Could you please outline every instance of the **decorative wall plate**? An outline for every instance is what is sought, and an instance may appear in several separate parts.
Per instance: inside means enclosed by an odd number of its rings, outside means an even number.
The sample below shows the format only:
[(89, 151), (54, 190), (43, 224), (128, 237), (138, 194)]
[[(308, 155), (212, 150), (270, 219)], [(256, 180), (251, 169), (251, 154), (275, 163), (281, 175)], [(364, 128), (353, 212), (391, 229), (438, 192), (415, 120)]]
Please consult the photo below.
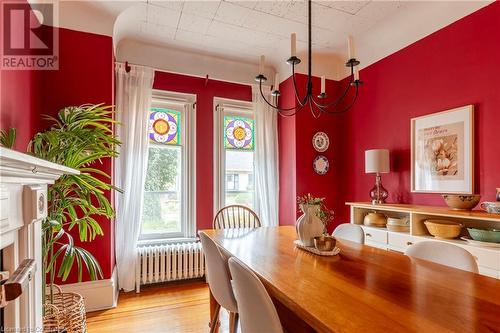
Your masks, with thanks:
[(323, 152), (327, 150), (329, 146), (329, 138), (327, 134), (323, 132), (317, 132), (313, 137), (312, 142), (314, 149), (319, 152)]
[(313, 167), (315, 172), (320, 175), (323, 175), (327, 173), (329, 169), (329, 162), (327, 158), (323, 155), (319, 155), (314, 159), (313, 163)]

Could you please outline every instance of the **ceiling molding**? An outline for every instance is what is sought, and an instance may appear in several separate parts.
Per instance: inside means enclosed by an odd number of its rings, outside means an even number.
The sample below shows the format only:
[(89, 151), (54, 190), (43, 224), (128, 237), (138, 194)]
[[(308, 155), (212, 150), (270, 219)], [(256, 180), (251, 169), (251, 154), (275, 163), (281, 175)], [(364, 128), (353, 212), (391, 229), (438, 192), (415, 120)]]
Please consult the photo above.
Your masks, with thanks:
[[(133, 64), (148, 66), (161, 71), (176, 73), (200, 77), (210, 76), (209, 78), (223, 81), (250, 85), (255, 84), (255, 72), (258, 71), (258, 65), (234, 60), (230, 59), (160, 46), (133, 39), (124, 39), (119, 42), (115, 51), (117, 61), (123, 62), (127, 61)], [(267, 77), (274, 78), (274, 69), (268, 66), (264, 69)]]

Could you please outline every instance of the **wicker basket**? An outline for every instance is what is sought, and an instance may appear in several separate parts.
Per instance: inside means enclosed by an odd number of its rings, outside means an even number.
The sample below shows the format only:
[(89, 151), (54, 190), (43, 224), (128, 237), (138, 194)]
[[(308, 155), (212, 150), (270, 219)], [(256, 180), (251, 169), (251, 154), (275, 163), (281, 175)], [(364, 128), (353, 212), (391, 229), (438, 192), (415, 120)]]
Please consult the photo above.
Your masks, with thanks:
[(44, 314), (43, 321), (43, 333), (53, 333), (61, 331), (62, 327), (61, 327), (59, 310), (55, 305), (49, 304), (44, 304), (43, 307)]
[(63, 293), (60, 287), (56, 285), (47, 285), (46, 290), (46, 298), (49, 302), (51, 297), (50, 292), (52, 289), (52, 303), (44, 305), (46, 311), (44, 318), (44, 332), (57, 332), (63, 330), (68, 333), (87, 333), (85, 307), (83, 298), (80, 294), (69, 292), (65, 292)]

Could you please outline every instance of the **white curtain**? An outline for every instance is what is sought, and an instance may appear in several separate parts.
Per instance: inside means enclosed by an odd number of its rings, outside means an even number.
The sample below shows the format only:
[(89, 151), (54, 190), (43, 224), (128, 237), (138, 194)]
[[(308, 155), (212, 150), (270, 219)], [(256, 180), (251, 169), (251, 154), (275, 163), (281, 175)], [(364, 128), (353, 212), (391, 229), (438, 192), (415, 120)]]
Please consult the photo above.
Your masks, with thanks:
[(144, 67), (132, 66), (130, 72), (126, 72), (124, 64), (116, 64), (115, 68), (116, 80), (116, 120), (120, 123), (115, 127), (118, 138), (123, 144), (118, 148), (120, 156), (115, 160), (114, 171), (114, 181), (116, 186), (124, 192), (115, 194), (116, 217), (115, 246), (119, 288), (128, 291), (134, 290), (135, 284), (135, 269), (136, 247), (140, 229), (143, 199), (142, 195), (144, 186), (147, 165), (148, 145), (147, 135), (149, 110), (151, 105), (152, 88), (154, 75), (154, 70)]
[[(256, 209), (264, 226), (278, 226), (279, 179), (278, 174), (278, 144), (277, 121), (277, 112), (268, 105), (262, 98), (258, 86), (253, 86), (253, 99), (255, 114), (255, 162)], [(269, 91), (268, 87), (265, 91)], [(270, 96), (265, 97), (270, 99)]]

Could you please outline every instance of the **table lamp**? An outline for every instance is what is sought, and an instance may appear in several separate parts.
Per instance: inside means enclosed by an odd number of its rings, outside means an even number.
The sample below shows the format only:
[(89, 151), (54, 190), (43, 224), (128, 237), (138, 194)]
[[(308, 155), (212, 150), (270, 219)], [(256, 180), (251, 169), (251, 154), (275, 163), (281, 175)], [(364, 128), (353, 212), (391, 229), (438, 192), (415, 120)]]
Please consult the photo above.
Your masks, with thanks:
[(365, 151), (365, 173), (376, 173), (376, 182), (374, 187), (370, 190), (369, 194), (372, 200), (372, 204), (383, 204), (388, 196), (388, 191), (382, 186), (380, 173), (390, 173), (390, 167), (389, 150), (385, 149), (373, 149)]

